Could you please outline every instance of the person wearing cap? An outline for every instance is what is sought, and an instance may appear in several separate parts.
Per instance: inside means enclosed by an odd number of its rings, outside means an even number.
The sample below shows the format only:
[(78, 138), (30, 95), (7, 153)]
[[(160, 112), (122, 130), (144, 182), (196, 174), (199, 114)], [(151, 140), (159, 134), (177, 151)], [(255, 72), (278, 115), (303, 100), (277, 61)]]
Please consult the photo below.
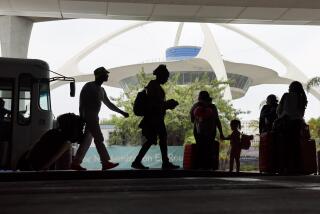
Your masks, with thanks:
[(166, 110), (170, 109), (174, 109), (178, 104), (178, 102), (172, 99), (166, 101), (164, 89), (160, 86), (164, 84), (168, 81), (169, 76), (169, 72), (165, 65), (161, 64), (153, 71), (153, 75), (155, 75), (156, 79), (150, 81), (146, 87), (148, 100), (148, 104), (146, 108), (146, 112), (142, 120), (138, 126), (142, 129), (142, 133), (145, 137), (147, 141), (143, 144), (136, 158), (132, 163), (132, 168), (139, 169), (148, 169), (148, 167), (144, 166), (141, 162), (144, 156), (150, 148), (152, 144), (156, 144), (159, 136), (159, 144), (162, 157), (162, 169), (176, 169), (180, 167), (173, 164), (169, 161), (167, 149), (167, 134), (166, 127), (164, 121)]
[(190, 117), (191, 121), (194, 125), (193, 131), (197, 146), (197, 151), (196, 168), (210, 168), (208, 164), (209, 164), (207, 158), (210, 155), (206, 155), (210, 150), (210, 143), (213, 143), (215, 141), (216, 133), (216, 129), (218, 128), (220, 134), (220, 138), (224, 138), (221, 124), (216, 106), (212, 103), (212, 99), (207, 91), (200, 91), (198, 97), (198, 102), (193, 105), (190, 111)]
[(79, 110), (81, 118), (85, 121), (86, 125), (84, 136), (81, 142), (71, 166), (71, 169), (76, 170), (87, 170), (80, 165), (86, 153), (89, 148), (93, 137), (97, 151), (99, 155), (102, 166), (102, 170), (110, 169), (115, 167), (119, 164), (117, 163), (110, 162), (110, 157), (106, 148), (104, 144), (104, 138), (100, 128), (98, 115), (100, 111), (101, 105), (101, 101), (111, 110), (121, 114), (125, 117), (129, 117), (129, 114), (123, 111), (116, 106), (109, 100), (105, 91), (102, 86), (103, 82), (108, 81), (109, 73), (104, 67), (100, 67), (94, 70), (95, 81), (89, 82), (84, 85), (80, 93)]
[(277, 97), (273, 94), (271, 94), (267, 96), (266, 103), (262, 108), (260, 113), (259, 122), (259, 133), (270, 132), (272, 129), (273, 123), (277, 118), (277, 112), (278, 102)]

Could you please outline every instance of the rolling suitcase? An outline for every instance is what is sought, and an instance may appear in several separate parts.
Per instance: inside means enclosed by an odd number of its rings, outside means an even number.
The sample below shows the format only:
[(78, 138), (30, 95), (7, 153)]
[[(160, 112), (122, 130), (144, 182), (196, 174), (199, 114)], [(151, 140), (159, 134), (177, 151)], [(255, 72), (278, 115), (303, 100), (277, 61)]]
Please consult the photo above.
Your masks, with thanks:
[(203, 154), (202, 153), (202, 157), (201, 157), (204, 162), (199, 168), (209, 169), (216, 170), (219, 168), (219, 149), (220, 145), (218, 141), (214, 141), (210, 143), (209, 143), (207, 148)]
[(300, 147), (301, 149), (301, 165), (302, 169), (301, 170), (303, 174), (313, 174), (317, 173), (317, 165), (316, 150), (315, 141), (312, 139), (308, 139), (310, 140), (305, 140), (301, 141)]
[(218, 141), (214, 141), (213, 143), (212, 154), (212, 165), (211, 167), (213, 170), (217, 170), (219, 167), (219, 149), (220, 145)]
[(195, 168), (196, 154), (196, 144), (186, 144), (184, 147), (184, 151), (183, 164), (183, 168), (186, 169), (193, 169)]
[(272, 134), (269, 132), (265, 132), (260, 134), (259, 154), (259, 168), (260, 172), (266, 173), (270, 173), (275, 171), (274, 166), (274, 156), (273, 147)]

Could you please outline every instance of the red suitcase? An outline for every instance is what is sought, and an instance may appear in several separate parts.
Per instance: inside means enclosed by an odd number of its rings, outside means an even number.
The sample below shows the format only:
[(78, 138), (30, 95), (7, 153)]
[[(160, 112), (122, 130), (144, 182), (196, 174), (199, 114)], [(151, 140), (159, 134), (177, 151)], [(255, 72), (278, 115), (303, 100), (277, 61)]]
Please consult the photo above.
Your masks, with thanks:
[[(207, 153), (202, 155), (206, 156), (206, 166), (204, 166), (204, 168), (216, 170), (219, 168), (219, 143), (218, 141), (214, 141), (214, 142), (209, 144), (209, 148), (207, 149)], [(186, 169), (195, 169), (196, 167), (197, 149), (198, 149), (196, 144), (186, 144), (184, 147), (184, 151), (183, 168)]]
[(183, 167), (185, 169), (194, 169), (195, 167), (196, 151), (196, 144), (187, 144), (184, 146), (184, 150)]
[(272, 139), (272, 134), (268, 132), (267, 132), (260, 134), (259, 154), (259, 168), (260, 172), (269, 173), (274, 172), (274, 166), (273, 168), (274, 159)]
[(301, 141), (300, 145), (301, 153), (301, 159), (302, 173), (305, 174), (313, 174), (317, 173), (317, 165), (316, 150), (315, 141), (312, 139), (307, 140)]
[(212, 164), (210, 168), (214, 170), (217, 170), (219, 167), (219, 153), (220, 143), (218, 141), (214, 141), (212, 148), (212, 157), (211, 162), (212, 160), (211, 164)]

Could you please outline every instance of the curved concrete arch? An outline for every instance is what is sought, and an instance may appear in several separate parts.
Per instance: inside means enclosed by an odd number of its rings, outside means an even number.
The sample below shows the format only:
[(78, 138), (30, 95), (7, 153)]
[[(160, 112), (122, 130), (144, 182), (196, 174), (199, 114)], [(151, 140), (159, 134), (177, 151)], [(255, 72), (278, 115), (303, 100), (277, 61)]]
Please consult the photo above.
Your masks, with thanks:
[[(80, 73), (78, 67), (78, 63), (101, 45), (106, 43), (120, 35), (131, 30), (144, 25), (149, 24), (154, 22), (139, 22), (141, 23), (136, 23), (123, 28), (109, 35), (105, 35), (99, 39), (90, 44), (69, 60), (61, 67), (57, 71), (57, 72), (67, 76), (74, 77), (77, 82), (86, 81), (79, 77), (87, 76)], [(201, 24), (201, 28), (204, 36), (204, 42), (202, 46), (201, 50), (197, 57), (203, 59), (207, 60), (214, 71), (218, 79), (223, 81), (227, 81), (227, 76), (225, 67), (222, 58), (212, 34), (207, 24)], [(184, 24), (185, 23), (180, 23), (177, 31), (174, 44), (177, 45), (179, 42)], [(232, 99), (230, 86), (226, 86), (224, 97), (229, 100)], [(56, 82), (51, 85), (52, 90), (66, 83), (62, 82)]]
[[(204, 39), (202, 47), (199, 53), (196, 58), (200, 58), (206, 60), (210, 65), (213, 71), (216, 75), (216, 78), (221, 81), (228, 81), (226, 69), (221, 55), (218, 47), (215, 41), (212, 33), (208, 25), (206, 24), (200, 24), (202, 32), (203, 32)], [(231, 90), (229, 85), (225, 87), (224, 96), (225, 99), (230, 100), (232, 99)]]
[[(75, 78), (77, 82), (80, 82), (92, 80), (93, 75), (80, 73), (78, 67), (78, 63), (100, 46), (121, 35), (126, 32), (153, 22), (144, 21), (127, 26), (115, 32), (106, 35), (88, 45), (77, 54), (70, 59), (61, 67), (56, 71), (67, 76), (70, 76)], [(210, 65), (214, 71), (218, 79), (223, 81), (227, 80), (227, 72), (223, 60), (208, 24), (200, 24), (202, 32), (204, 37), (204, 41), (201, 50), (196, 58), (200, 58), (206, 60)], [(269, 53), (285, 66), (287, 71), (287, 73), (281, 77), (293, 80), (300, 80), (305, 85), (308, 79), (296, 66), (278, 52), (268, 45), (251, 35), (235, 27), (223, 24), (217, 24), (217, 25), (225, 28), (237, 33), (253, 42)], [(181, 35), (184, 23), (180, 23), (177, 30), (174, 45), (178, 45)], [(224, 98), (232, 100), (230, 86), (226, 87)], [(320, 101), (320, 92), (314, 88), (309, 91)], [(66, 83), (57, 82), (51, 85), (52, 90)]]
[[(127, 32), (131, 30), (148, 24), (153, 23), (154, 22), (148, 22), (143, 22), (135, 23), (133, 24), (125, 27), (115, 32), (103, 36), (99, 39), (93, 42), (80, 51), (79, 53), (75, 55), (70, 59), (62, 66), (57, 70), (57, 72), (66, 76), (69, 76), (76, 77), (80, 74), (81, 75), (78, 68), (78, 64), (81, 60), (87, 56), (95, 50), (100, 46), (121, 35), (122, 34)], [(54, 89), (64, 84), (65, 83), (60, 83), (56, 82), (51, 85), (51, 89)]]
[[(306, 85), (309, 79), (307, 77), (303, 72), (292, 63), (285, 57), (277, 51), (268, 45), (257, 38), (235, 27), (229, 25), (223, 24), (217, 24), (217, 25), (230, 30), (237, 33), (253, 42), (273, 56), (276, 59), (286, 68), (286, 74), (282, 75), (281, 77), (293, 80), (299, 80), (306, 88)], [(320, 99), (320, 93), (319, 91), (315, 89), (311, 89), (310, 91), (312, 95), (314, 95), (319, 101)]]
[[(220, 53), (217, 45), (215, 41), (212, 33), (207, 24), (200, 24), (202, 32), (204, 37), (204, 41), (200, 51), (196, 58), (198, 58), (203, 59), (207, 61), (211, 67), (212, 71), (216, 74), (217, 79), (223, 81), (228, 81), (227, 74), (223, 60)], [(184, 25), (183, 21), (182, 23), (179, 24), (175, 38), (174, 46), (178, 46), (181, 36)], [(230, 86), (226, 86), (224, 94), (224, 98), (230, 100), (232, 99), (231, 91)]]
[(180, 41), (181, 36), (184, 25), (184, 22), (181, 22), (178, 27), (175, 39), (174, 46), (178, 46)]

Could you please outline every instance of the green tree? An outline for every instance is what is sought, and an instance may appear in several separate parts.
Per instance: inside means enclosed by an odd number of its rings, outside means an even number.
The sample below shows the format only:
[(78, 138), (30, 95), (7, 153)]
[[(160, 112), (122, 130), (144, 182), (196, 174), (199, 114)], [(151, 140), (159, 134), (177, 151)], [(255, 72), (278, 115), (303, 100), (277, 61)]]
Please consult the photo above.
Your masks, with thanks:
[(308, 81), (307, 86), (307, 91), (309, 91), (312, 87), (319, 86), (320, 86), (320, 77), (314, 77)]
[(320, 117), (318, 118), (311, 118), (308, 122), (309, 127), (311, 136), (311, 138), (316, 139), (318, 142), (320, 139)]
[[(209, 80), (207, 73), (201, 77), (196, 79), (191, 83), (187, 85), (178, 85), (177, 83), (181, 75), (172, 75), (167, 83), (163, 87), (166, 93), (167, 99), (176, 99), (179, 103), (176, 109), (167, 111), (165, 121), (168, 133), (168, 145), (182, 145), (185, 143), (194, 143), (193, 132), (193, 125), (190, 121), (189, 111), (192, 106), (197, 100), (198, 93), (202, 90), (207, 90), (211, 96), (218, 109), (223, 128), (225, 134), (229, 134), (229, 121), (237, 116), (240, 112), (235, 110), (229, 101), (224, 100), (222, 95), (226, 82), (220, 82), (216, 80)], [(110, 144), (125, 145), (141, 145), (143, 138), (141, 135), (141, 130), (137, 127), (142, 118), (134, 115), (132, 108), (134, 100), (139, 90), (141, 90), (154, 77), (150, 75), (146, 75), (143, 71), (136, 76), (137, 80), (137, 85), (126, 90), (119, 98), (115, 99), (117, 105), (123, 108), (130, 114), (130, 118), (117, 117), (115, 115), (109, 120), (103, 122), (107, 124), (115, 124), (115, 130), (110, 137), (109, 142)]]

